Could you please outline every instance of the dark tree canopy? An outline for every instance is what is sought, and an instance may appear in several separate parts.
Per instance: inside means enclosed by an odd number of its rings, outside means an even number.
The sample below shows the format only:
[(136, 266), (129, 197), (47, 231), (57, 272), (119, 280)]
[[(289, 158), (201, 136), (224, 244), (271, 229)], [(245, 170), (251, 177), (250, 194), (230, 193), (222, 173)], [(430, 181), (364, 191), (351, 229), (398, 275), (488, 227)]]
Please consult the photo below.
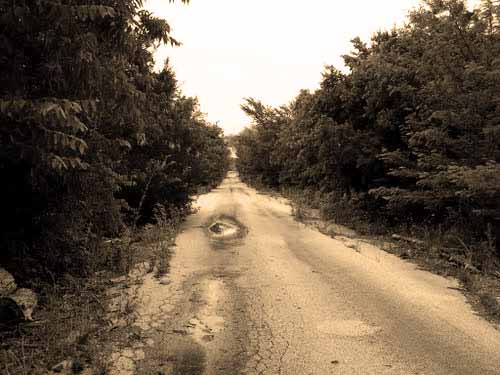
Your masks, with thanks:
[(0, 243), (3, 258), (11, 259), (28, 254), (43, 260), (43, 264), (52, 269), (86, 271), (85, 264), (98, 257), (101, 238), (118, 236), (128, 224), (151, 221), (153, 208), (159, 204), (171, 209), (187, 210), (191, 195), (201, 186), (212, 185), (221, 180), (227, 166), (227, 153), (221, 129), (207, 122), (199, 112), (196, 99), (184, 97), (178, 88), (174, 73), (167, 62), (162, 72), (154, 72), (152, 50), (160, 43), (179, 44), (171, 35), (168, 23), (141, 9), (142, 0), (55, 0), (16, 2), (0, 0), (0, 165), (2, 220)]

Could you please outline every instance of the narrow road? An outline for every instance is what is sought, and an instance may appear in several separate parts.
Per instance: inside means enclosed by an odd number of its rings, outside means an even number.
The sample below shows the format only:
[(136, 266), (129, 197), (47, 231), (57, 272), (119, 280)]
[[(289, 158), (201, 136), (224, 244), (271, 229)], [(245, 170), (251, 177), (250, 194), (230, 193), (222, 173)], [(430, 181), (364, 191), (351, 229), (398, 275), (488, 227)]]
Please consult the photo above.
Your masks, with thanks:
[(199, 211), (189, 217), (177, 241), (176, 253), (172, 261), (170, 289), (175, 294), (161, 297), (169, 300), (170, 307), (162, 311), (162, 327), (150, 340), (155, 343), (146, 353), (147, 360), (139, 365), (138, 373), (189, 374), (319, 374), (415, 374), (500, 375), (500, 332), (472, 312), (454, 281), (433, 275), (361, 241), (353, 245), (341, 239), (332, 239), (295, 221), (286, 202), (257, 192), (241, 182), (236, 174), (232, 171), (220, 187), (198, 199)]

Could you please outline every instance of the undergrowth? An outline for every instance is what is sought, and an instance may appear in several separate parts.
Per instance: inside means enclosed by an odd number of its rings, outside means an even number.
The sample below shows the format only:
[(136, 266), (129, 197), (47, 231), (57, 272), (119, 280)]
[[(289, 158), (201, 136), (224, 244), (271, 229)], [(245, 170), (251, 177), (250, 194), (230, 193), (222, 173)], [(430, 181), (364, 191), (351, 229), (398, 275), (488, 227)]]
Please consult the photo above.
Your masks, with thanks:
[[(34, 322), (21, 324), (12, 330), (0, 332), (0, 373), (10, 375), (46, 374), (53, 366), (67, 360), (73, 373), (80, 373), (82, 369), (90, 368), (95, 375), (107, 373), (109, 349), (105, 344), (113, 335), (116, 328), (111, 319), (109, 305), (111, 298), (106, 292), (114, 283), (110, 280), (127, 280), (128, 276), (137, 264), (146, 264), (149, 272), (154, 272), (158, 278), (167, 273), (177, 230), (186, 212), (173, 209), (168, 210), (163, 206), (157, 205), (154, 210), (155, 223), (139, 228), (126, 230), (122, 237), (103, 241), (100, 248), (100, 259), (94, 263), (92, 273), (82, 277), (73, 276), (68, 273), (53, 279), (30, 279), (30, 286), (35, 287), (39, 298), (39, 303), (34, 315)], [(135, 307), (133, 293), (127, 292), (122, 294), (120, 317), (128, 326), (133, 323)]]
[(95, 277), (91, 279), (83, 279), (67, 276), (63, 282), (53, 285), (40, 285), (39, 303), (40, 307), (35, 313), (35, 321), (17, 326), (15, 330), (0, 333), (0, 371), (4, 374), (44, 374), (53, 366), (71, 357), (74, 372), (78, 374), (79, 368), (92, 367), (95, 374), (104, 374), (106, 370), (106, 362), (103, 356), (101, 340), (107, 329), (105, 313), (106, 309), (106, 301), (102, 298), (102, 294), (107, 284), (105, 277)]

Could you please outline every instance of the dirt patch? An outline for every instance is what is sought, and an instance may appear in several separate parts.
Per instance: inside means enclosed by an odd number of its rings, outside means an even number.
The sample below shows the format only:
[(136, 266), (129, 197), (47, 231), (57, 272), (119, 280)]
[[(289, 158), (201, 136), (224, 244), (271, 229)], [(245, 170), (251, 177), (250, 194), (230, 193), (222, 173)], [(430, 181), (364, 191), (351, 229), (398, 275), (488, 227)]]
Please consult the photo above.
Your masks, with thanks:
[(336, 321), (326, 321), (318, 324), (317, 328), (319, 332), (326, 334), (338, 336), (353, 337), (369, 336), (377, 333), (380, 329), (377, 327), (369, 325), (364, 322), (355, 320), (338, 320)]

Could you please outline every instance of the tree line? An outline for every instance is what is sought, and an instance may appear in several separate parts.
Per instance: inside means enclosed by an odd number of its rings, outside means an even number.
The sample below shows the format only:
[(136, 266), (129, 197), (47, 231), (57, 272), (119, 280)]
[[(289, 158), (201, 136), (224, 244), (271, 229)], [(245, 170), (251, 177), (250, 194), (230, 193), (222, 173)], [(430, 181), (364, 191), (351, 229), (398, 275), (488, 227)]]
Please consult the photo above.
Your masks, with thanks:
[(120, 236), (127, 228), (154, 221), (154, 214), (160, 206), (167, 216), (183, 215), (189, 208), (192, 196), (200, 187), (213, 186), (223, 179), (228, 165), (228, 153), (221, 129), (216, 125), (208, 123), (199, 109), (196, 99), (184, 96), (178, 86), (174, 72), (167, 61), (162, 72), (154, 72), (153, 50), (161, 43), (180, 45), (172, 36), (167, 22), (142, 9), (142, 0), (64, 0), (14, 1), (0, 0), (0, 246), (2, 263), (22, 264), (29, 258), (51, 275), (66, 272), (86, 274), (103, 258), (101, 247), (102, 239)]
[(420, 6), (410, 12), (404, 25), (375, 33), (368, 44), (357, 38), (353, 39), (353, 52), (343, 57), (348, 72), (344, 73), (331, 66), (325, 67), (319, 89), (313, 92), (302, 90), (291, 103), (274, 108), (252, 98), (247, 98), (242, 108), (253, 121), (253, 125), (240, 133), (235, 141), (239, 157), (238, 168), (243, 178), (277, 188), (294, 188), (318, 192), (325, 198), (324, 204), (332, 217), (346, 204), (371, 221), (383, 221), (385, 225), (396, 226), (424, 225), (445, 231), (454, 229), (466, 247), (473, 241), (487, 243), (490, 250), (495, 237), (499, 237), (500, 195), (500, 3), (492, 0), (483, 0), (477, 8), (470, 10), (464, 0), (424, 0)]

